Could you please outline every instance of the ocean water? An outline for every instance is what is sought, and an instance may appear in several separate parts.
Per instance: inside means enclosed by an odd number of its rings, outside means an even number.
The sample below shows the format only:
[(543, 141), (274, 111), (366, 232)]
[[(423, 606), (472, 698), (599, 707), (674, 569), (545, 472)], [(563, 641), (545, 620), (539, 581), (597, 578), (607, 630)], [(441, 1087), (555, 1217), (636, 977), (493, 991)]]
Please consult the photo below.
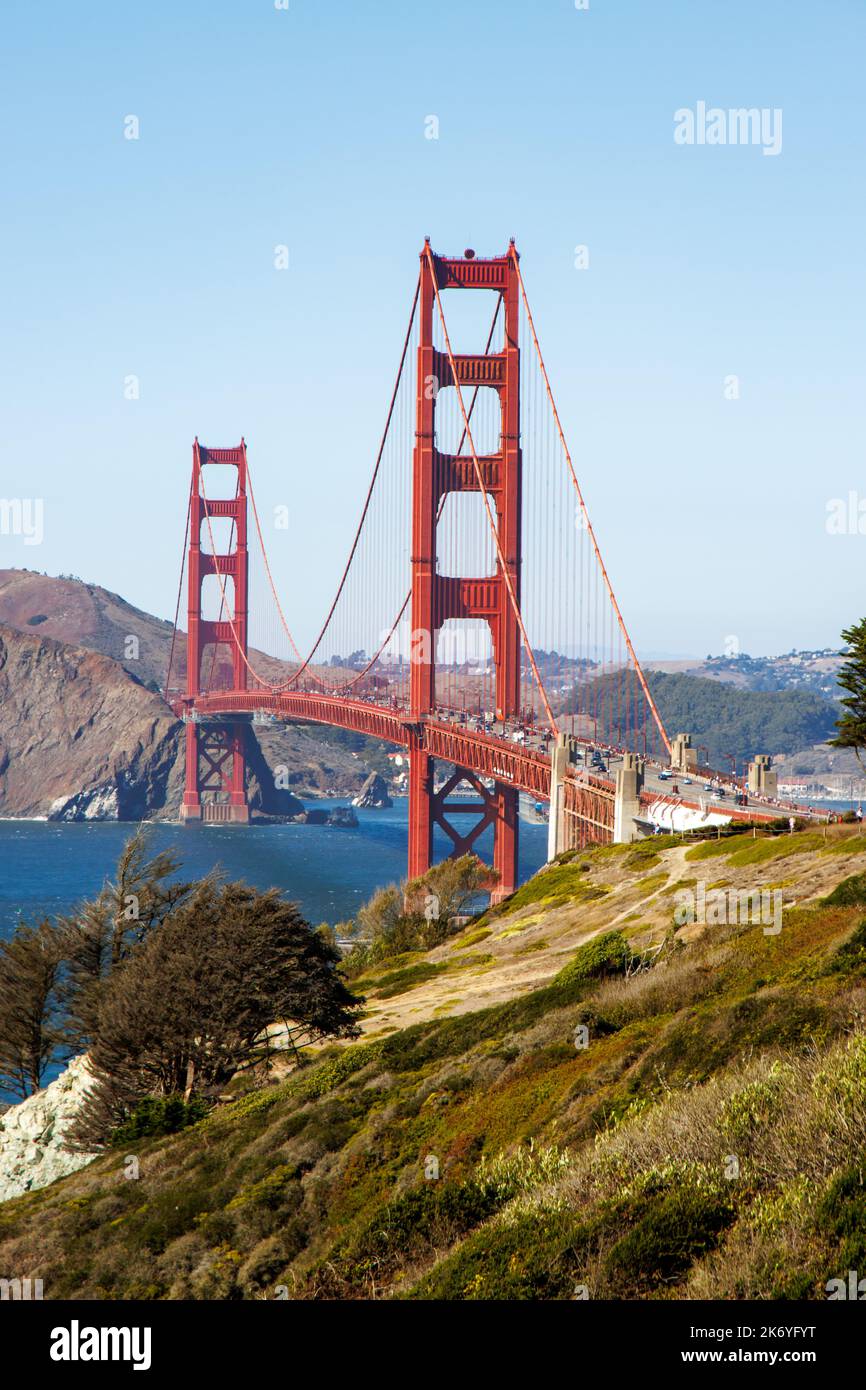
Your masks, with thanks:
[[(298, 904), (312, 925), (325, 921), (333, 924), (351, 917), (376, 889), (406, 876), (407, 799), (397, 799), (390, 810), (358, 810), (359, 826), (354, 829), (308, 825), (285, 825), (241, 827), (161, 824), (148, 827), (153, 850), (172, 849), (181, 861), (180, 877), (197, 878), (215, 868), (261, 889), (277, 887)], [(0, 936), (10, 934), (17, 922), (70, 911), (75, 905), (95, 893), (111, 875), (122, 846), (135, 827), (111, 822), (71, 824), (23, 821), (0, 821)], [(520, 877), (526, 879), (545, 861), (548, 827), (520, 822)], [(451, 842), (439, 831), (433, 842), (437, 856), (444, 856)], [(482, 853), (490, 856), (492, 831), (479, 841)], [(345, 805), (347, 801), (319, 802), (310, 806)]]

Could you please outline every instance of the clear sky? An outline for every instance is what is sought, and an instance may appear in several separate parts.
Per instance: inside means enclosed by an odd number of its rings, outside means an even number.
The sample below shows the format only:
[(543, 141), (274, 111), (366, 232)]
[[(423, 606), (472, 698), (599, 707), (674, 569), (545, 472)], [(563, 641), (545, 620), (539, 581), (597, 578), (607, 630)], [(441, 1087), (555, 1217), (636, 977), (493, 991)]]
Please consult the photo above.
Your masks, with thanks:
[[(864, 167), (866, 8), (862, 0), (594, 0), (582, 11), (570, 0), (376, 0), (288, 0), (150, 0), (145, 4), (4, 0), (0, 94), (2, 303), (0, 497), (44, 498), (43, 544), (0, 533), (0, 564), (80, 574), (163, 616), (173, 615), (192, 439), (227, 445), (246, 434), (261, 506), (289, 503), (292, 521), (272, 557), (289, 618), (302, 640), (314, 634), (351, 539), (387, 404), (424, 234), (443, 252), (501, 253), (514, 235), (576, 465), (623, 611), (643, 654), (718, 653), (731, 633), (753, 654), (837, 643), (841, 627), (866, 614), (866, 534), (827, 534), (827, 503), (866, 491), (864, 435)], [(674, 112), (706, 106), (782, 109), (782, 148), (676, 144)], [(274, 245), (289, 246), (289, 270), (274, 269)], [(575, 270), (575, 245), (589, 246), (589, 270)], [(124, 380), (139, 377), (140, 400), (124, 399)], [(138, 140), (123, 138), (128, 115), (140, 121)], [(725, 399), (727, 377), (739, 377), (739, 400)], [(439, 118), (439, 139), (424, 138), (429, 115)]]

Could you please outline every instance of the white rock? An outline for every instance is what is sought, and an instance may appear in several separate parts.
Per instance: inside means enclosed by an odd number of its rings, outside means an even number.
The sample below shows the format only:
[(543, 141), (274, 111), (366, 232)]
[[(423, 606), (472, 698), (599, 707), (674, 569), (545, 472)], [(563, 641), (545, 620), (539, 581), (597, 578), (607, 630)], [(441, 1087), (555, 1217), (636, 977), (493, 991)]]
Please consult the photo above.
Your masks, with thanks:
[(72, 1059), (65, 1071), (46, 1087), (18, 1104), (12, 1106), (0, 1116), (0, 1202), (34, 1189), (41, 1188), (86, 1165), (97, 1155), (67, 1151), (62, 1145), (63, 1138), (79, 1110), (85, 1093), (92, 1081), (85, 1055)]

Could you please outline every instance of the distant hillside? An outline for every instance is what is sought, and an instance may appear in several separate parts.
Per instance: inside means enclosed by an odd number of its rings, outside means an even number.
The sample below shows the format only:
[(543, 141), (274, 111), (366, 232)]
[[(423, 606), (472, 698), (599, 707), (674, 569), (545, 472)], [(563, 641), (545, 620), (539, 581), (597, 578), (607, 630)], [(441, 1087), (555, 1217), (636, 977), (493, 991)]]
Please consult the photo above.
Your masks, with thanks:
[[(0, 570), (0, 623), (24, 632), (87, 648), (115, 660), (143, 684), (154, 690), (161, 688), (165, 680), (172, 625), (134, 607), (119, 596), (102, 588), (71, 577), (53, 577), (27, 570)], [(138, 657), (131, 660), (127, 655), (129, 636), (138, 640)]]
[(0, 626), (0, 815), (13, 816), (85, 815), (89, 818), (136, 819), (178, 807), (181, 793), (180, 725), (160, 696), (133, 680), (120, 665), (99, 653), (30, 632)]
[(823, 742), (835, 732), (836, 707), (821, 695), (799, 690), (764, 692), (743, 690), (717, 680), (702, 679), (688, 675), (647, 672), (647, 679), (669, 734), (687, 730), (693, 735), (693, 744), (708, 747), (710, 765), (724, 769), (726, 754), (734, 755), (740, 763), (758, 753), (789, 754)]
[[(138, 609), (113, 592), (71, 576), (54, 577), (27, 570), (0, 570), (0, 623), (96, 651), (118, 662), (137, 680), (154, 691), (162, 689), (166, 680), (173, 624)], [(284, 662), (251, 648), (250, 659), (256, 670), (268, 679), (281, 680), (287, 671)], [(185, 633), (180, 631), (173, 662), (172, 685), (182, 684), (186, 669)]]
[(744, 690), (763, 691), (799, 690), (821, 695), (830, 700), (839, 699), (837, 676), (844, 659), (839, 651), (831, 648), (824, 649), (795, 651), (768, 657), (752, 657), (747, 654), (708, 656), (702, 660), (654, 661), (654, 669), (669, 674), (682, 674), (730, 684)]
[[(0, 570), (0, 816), (43, 816), (69, 802), (67, 814), (124, 819), (177, 814), (182, 788), (180, 725), (159, 694), (165, 681), (172, 625), (136, 608), (114, 593), (72, 577), (55, 578), (26, 570)], [(389, 766), (370, 741), (330, 738), (328, 730), (277, 724), (252, 730), (250, 764), (256, 784), (274, 784), (269, 768), (284, 767), (284, 783), (295, 793), (355, 795), (370, 770)], [(283, 667), (275, 659), (256, 653), (256, 667), (266, 674), (282, 675)], [(174, 658), (178, 679), (186, 667), (183, 639)], [(283, 811), (298, 808), (287, 794)], [(280, 810), (270, 797), (270, 811)]]

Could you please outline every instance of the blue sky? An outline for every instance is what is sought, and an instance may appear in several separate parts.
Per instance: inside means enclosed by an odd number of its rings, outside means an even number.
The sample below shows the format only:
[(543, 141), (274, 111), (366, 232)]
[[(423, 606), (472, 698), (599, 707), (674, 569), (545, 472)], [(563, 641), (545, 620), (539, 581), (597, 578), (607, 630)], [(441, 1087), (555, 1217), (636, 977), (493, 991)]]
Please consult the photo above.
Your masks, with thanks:
[[(165, 617), (173, 614), (192, 438), (223, 445), (246, 435), (260, 504), (289, 503), (292, 520), (272, 558), (289, 616), (302, 639), (313, 636), (350, 542), (378, 439), (425, 233), (444, 252), (500, 253), (515, 235), (549, 369), (591, 514), (638, 650), (655, 655), (718, 653), (731, 633), (753, 654), (836, 643), (841, 627), (866, 613), (866, 536), (827, 534), (827, 503), (866, 489), (864, 438), (864, 66), (866, 10), (861, 0), (732, 0), (727, 4), (593, 0), (585, 13), (568, 0), (415, 3), (291, 0), (287, 13), (268, 0), (152, 0), (145, 5), (6, 2), (3, 15), (0, 150), (3, 177), (0, 497), (43, 497), (46, 535), (40, 547), (0, 534), (0, 563), (82, 575)], [(783, 150), (676, 145), (673, 112), (703, 100), (711, 106), (782, 108)], [(574, 270), (574, 245), (590, 247), (590, 270)], [(289, 246), (289, 271), (274, 271), (273, 247)], [(140, 400), (124, 400), (124, 378), (139, 376)], [(139, 117), (140, 139), (123, 139), (124, 117)], [(725, 400), (724, 378), (740, 377), (740, 399)], [(427, 115), (439, 117), (439, 140), (423, 138)]]

